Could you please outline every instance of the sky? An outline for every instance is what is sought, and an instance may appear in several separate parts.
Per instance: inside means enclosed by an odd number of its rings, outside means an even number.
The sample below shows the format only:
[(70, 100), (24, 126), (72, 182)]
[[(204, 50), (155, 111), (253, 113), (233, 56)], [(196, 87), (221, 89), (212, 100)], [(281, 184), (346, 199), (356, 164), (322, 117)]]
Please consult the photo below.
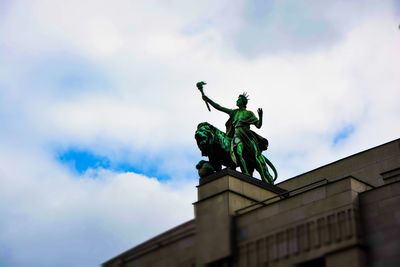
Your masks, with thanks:
[(198, 178), (194, 165), (202, 159), (193, 137), (198, 122), (208, 121), (223, 131), (227, 115), (214, 110), (208, 111), (195, 84), (202, 80), (208, 82), (204, 89), (207, 96), (224, 106), (234, 109), (237, 96), (245, 90), (251, 97), (247, 108), (254, 111), (262, 107), (264, 111), (264, 125), (255, 131), (269, 140), (269, 149), (264, 153), (275, 165), (279, 173), (278, 182), (358, 152), (399, 138), (400, 128), (400, 1), (396, 1), (240, 0), (197, 1), (163, 0), (130, 1), (80, 0), (0, 0), (0, 267), (96, 266), (116, 255), (166, 230), (193, 218), (193, 204), (196, 200)]

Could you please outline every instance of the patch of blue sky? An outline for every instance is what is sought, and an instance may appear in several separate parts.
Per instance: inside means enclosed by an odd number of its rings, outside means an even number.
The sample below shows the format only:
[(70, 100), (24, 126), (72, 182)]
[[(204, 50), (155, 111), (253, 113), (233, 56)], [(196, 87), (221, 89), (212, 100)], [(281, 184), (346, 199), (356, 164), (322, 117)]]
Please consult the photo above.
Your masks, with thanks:
[(274, 1), (256, 0), (251, 0), (253, 1), (248, 1), (246, 4), (245, 14), (248, 20), (249, 19), (253, 19), (257, 21), (262, 20), (267, 16), (269, 15), (272, 10), (274, 5)]
[(57, 156), (57, 160), (63, 164), (67, 165), (71, 170), (80, 175), (83, 175), (87, 171), (91, 169), (99, 169), (99, 168), (121, 173), (127, 172), (131, 172), (144, 175), (150, 177), (154, 177), (161, 181), (169, 180), (170, 175), (161, 171), (157, 165), (157, 161), (151, 161), (144, 158), (143, 161), (137, 162), (130, 162), (121, 160), (115, 161), (106, 156), (97, 154), (91, 151), (83, 149), (70, 148), (66, 150), (59, 152)]
[(110, 168), (111, 164), (110, 160), (108, 158), (98, 155), (92, 153), (88, 151), (83, 150), (69, 149), (69, 150), (62, 152), (58, 156), (58, 160), (66, 164), (79, 174), (85, 173), (88, 169), (93, 168), (103, 168), (107, 169)]
[(235, 42), (239, 50), (248, 55), (253, 56), (267, 52), (271, 53), (283, 51), (300, 51), (298, 52), (310, 51), (318, 47), (326, 45), (331, 45), (333, 41), (338, 40), (338, 33), (336, 29), (323, 13), (325, 7), (321, 4), (308, 5), (303, 2), (295, 1), (269, 1), (254, 0), (246, 2), (244, 17), (247, 24), (237, 35)]
[(0, 3), (0, 14), (4, 15), (2, 16), (0, 16), (0, 20), (4, 17), (5, 17), (7, 13), (11, 7), (12, 3), (12, 0), (1, 0)]
[(332, 144), (335, 146), (339, 144), (348, 138), (354, 133), (355, 129), (354, 125), (346, 125), (346, 126), (337, 131), (334, 135), (332, 140)]
[(400, 0), (396, 0), (392, 1), (394, 2), (394, 7), (397, 15), (400, 15)]
[(29, 80), (31, 87), (35, 87), (40, 90), (48, 90), (64, 96), (78, 92), (89, 90), (103, 90), (109, 88), (106, 72), (101, 70), (95, 63), (80, 56), (61, 52), (43, 56), (42, 54), (38, 59), (36, 59), (29, 73)]

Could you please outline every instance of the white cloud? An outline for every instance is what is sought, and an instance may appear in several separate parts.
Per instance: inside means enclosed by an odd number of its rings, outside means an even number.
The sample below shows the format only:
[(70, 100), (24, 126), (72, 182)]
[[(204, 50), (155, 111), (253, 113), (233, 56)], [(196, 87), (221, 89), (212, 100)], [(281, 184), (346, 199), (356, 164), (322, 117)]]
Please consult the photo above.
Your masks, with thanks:
[[(70, 176), (63, 167), (53, 164), (37, 150), (32, 155), (23, 151), (18, 151), (18, 147), (8, 147), (4, 145), (0, 157), (2, 164), (0, 171), (0, 212), (3, 218), (0, 224), (1, 246), (6, 255), (1, 255), (0, 262), (10, 266), (94, 266), (137, 243), (192, 218), (193, 214), (191, 204), (194, 200), (193, 182), (177, 188), (161, 183), (155, 179), (131, 173), (116, 174), (105, 170), (93, 170), (80, 178)], [(96, 174), (96, 179), (89, 178)]]
[[(176, 1), (119, 1), (110, 5), (108, 1), (44, 1), (14, 1), (10, 4), (0, 26), (0, 121), (2, 125), (0, 137), (0, 216), (5, 219), (0, 224), (1, 246), (7, 248), (0, 255), (0, 261), (17, 266), (55, 266), (79, 266), (71, 258), (79, 260), (82, 266), (95, 265), (143, 240), (193, 216), (191, 204), (195, 193), (195, 171), (192, 165), (196, 151), (193, 135), (197, 122), (208, 121), (223, 130), (227, 116), (214, 111), (208, 112), (194, 84), (199, 80), (207, 80), (205, 91), (213, 100), (232, 108), (238, 94), (246, 90), (250, 95), (249, 108), (254, 111), (261, 106), (265, 111), (264, 127), (259, 132), (270, 139), (270, 149), (267, 154), (280, 173), (281, 180), (345, 156), (397, 138), (400, 129), (399, 84), (400, 59), (398, 21), (389, 3), (367, 2), (361, 11), (358, 5), (332, 4), (329, 10), (318, 6), (307, 10), (308, 16), (328, 24), (339, 35), (313, 44), (305, 51), (296, 47), (300, 43), (295, 38), (276, 54), (265, 45), (257, 45), (257, 53), (245, 53), (254, 46), (239, 44), (240, 30), (249, 30), (249, 18), (245, 16), (249, 1), (233, 3), (226, 1), (193, 3)], [(97, 179), (76, 176), (55, 160), (54, 147), (78, 146), (114, 158), (122, 157), (138, 163), (143, 157), (152, 160), (173, 178), (167, 183), (132, 173), (118, 174), (103, 170), (92, 170)], [(347, 126), (354, 126), (354, 132), (340, 143), (333, 145), (334, 136)], [(257, 35), (247, 34), (248, 43), (266, 41), (271, 35), (260, 41)], [(286, 22), (276, 14), (273, 21), (279, 24)], [(69, 77), (77, 77), (77, 84), (69, 85)]]

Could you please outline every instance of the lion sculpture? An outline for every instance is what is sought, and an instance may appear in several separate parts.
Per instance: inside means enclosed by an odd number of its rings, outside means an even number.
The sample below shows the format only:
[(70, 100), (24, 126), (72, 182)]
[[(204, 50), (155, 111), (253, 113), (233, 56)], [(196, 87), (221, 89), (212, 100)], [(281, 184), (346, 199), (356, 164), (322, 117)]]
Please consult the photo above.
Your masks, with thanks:
[[(195, 133), (195, 138), (198, 146), (203, 156), (208, 156), (209, 161), (202, 160), (195, 166), (198, 170), (200, 177), (204, 177), (222, 169), (222, 165), (234, 169), (235, 169), (239, 166), (232, 160), (231, 156), (231, 138), (229, 137), (222, 131), (207, 122), (203, 122), (197, 125), (197, 129)], [(272, 181), (275, 181), (277, 177), (277, 172), (275, 168), (271, 162), (264, 156), (266, 162), (269, 168), (273, 171), (274, 175)], [(255, 169), (255, 165), (251, 160), (248, 168), (251, 175), (252, 175)]]

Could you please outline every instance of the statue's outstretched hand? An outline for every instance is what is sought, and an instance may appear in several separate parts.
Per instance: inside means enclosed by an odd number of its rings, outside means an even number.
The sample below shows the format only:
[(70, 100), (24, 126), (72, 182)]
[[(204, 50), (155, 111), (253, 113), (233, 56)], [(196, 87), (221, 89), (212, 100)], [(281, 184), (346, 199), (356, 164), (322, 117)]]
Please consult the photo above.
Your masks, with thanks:
[(263, 112), (262, 108), (259, 108), (257, 111), (260, 118), (262, 118), (263, 114)]

